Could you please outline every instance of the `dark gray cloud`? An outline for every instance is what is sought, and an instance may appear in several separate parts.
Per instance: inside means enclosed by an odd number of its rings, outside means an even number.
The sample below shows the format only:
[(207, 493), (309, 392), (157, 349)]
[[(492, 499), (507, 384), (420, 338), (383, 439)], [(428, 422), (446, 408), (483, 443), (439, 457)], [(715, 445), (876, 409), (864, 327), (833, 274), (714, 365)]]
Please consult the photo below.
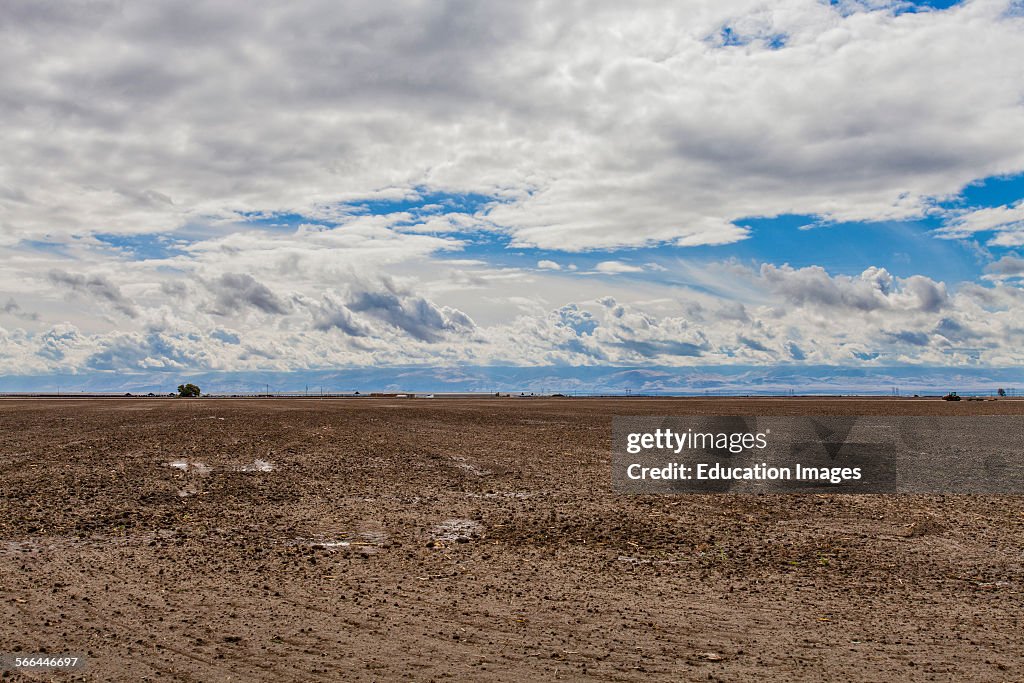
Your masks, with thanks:
[(92, 298), (108, 304), (121, 313), (134, 319), (139, 315), (135, 306), (128, 298), (124, 296), (116, 285), (102, 275), (85, 275), (72, 273), (54, 268), (48, 274), (49, 281), (54, 284), (88, 296)]
[(850, 309), (866, 313), (885, 309), (910, 310), (935, 313), (948, 304), (948, 294), (944, 284), (919, 275), (914, 275), (904, 279), (896, 278), (883, 268), (870, 267), (857, 276), (830, 275), (824, 268), (817, 266), (799, 268), (763, 264), (758, 273), (760, 280), (769, 290), (784, 297), (791, 303), (800, 306), (810, 305), (836, 309)]
[(388, 280), (384, 280), (380, 289), (368, 289), (352, 292), (346, 305), (349, 310), (358, 312), (402, 330), (417, 340), (431, 343), (440, 341), (450, 333), (463, 334), (473, 331), (475, 324), (465, 313), (448, 307), (440, 307), (424, 298), (402, 290)]
[(982, 338), (984, 335), (971, 329), (960, 322), (952, 318), (946, 317), (939, 321), (935, 328), (935, 333), (939, 334), (952, 341), (964, 341)]
[(692, 343), (668, 340), (647, 340), (633, 339), (614, 342), (609, 342), (610, 345), (621, 348), (644, 357), (652, 358), (662, 356), (697, 357), (703, 355), (707, 349), (707, 345), (700, 345)]
[(932, 338), (927, 333), (916, 331), (901, 331), (897, 332), (885, 332), (886, 336), (897, 343), (908, 344), (914, 346), (927, 346)]
[(737, 337), (739, 343), (746, 347), (756, 351), (768, 352), (771, 350), (761, 342), (751, 338), (742, 335)]
[(337, 329), (352, 337), (364, 337), (369, 335), (371, 331), (366, 325), (355, 319), (350, 310), (343, 304), (330, 297), (325, 296), (323, 301), (318, 307), (314, 309), (313, 326), (315, 330), (326, 331)]
[(288, 313), (290, 309), (288, 303), (277, 296), (271, 289), (247, 273), (225, 273), (215, 280), (203, 283), (214, 295), (211, 311), (222, 316), (235, 314), (250, 309), (255, 309), (263, 313), (275, 315), (283, 315)]
[(802, 305), (810, 304), (833, 308), (851, 308), (866, 311), (876, 310), (887, 306), (886, 298), (891, 282), (889, 278), (840, 279), (831, 277), (823, 268), (817, 266), (795, 269), (787, 266), (779, 267), (764, 263), (760, 269), (760, 277), (771, 290), (783, 296), (793, 304)]
[(22, 309), (22, 307), (11, 297), (7, 301), (0, 309), (3, 313), (14, 316), (21, 319), (29, 321), (35, 321), (39, 320), (39, 314), (35, 312), (29, 312)]

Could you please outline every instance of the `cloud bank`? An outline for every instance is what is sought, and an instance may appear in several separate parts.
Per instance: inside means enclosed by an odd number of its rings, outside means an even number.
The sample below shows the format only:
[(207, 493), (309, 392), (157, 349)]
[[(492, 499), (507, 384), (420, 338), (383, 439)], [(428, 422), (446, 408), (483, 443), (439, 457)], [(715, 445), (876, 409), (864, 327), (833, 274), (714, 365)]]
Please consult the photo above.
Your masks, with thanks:
[[(0, 373), (76, 373), (154, 370), (282, 371), (357, 365), (622, 365), (839, 364), (1020, 365), (1024, 211), (1018, 197), (985, 206), (957, 204), (972, 182), (1024, 173), (1024, 13), (1011, 1), (973, 0), (936, 12), (904, 3), (728, 0), (713, 2), (468, 3), (460, 0), (285, 4), (265, 2), (133, 3), (96, 0), (61, 5), (11, 0), (0, 23), (0, 320)], [(932, 222), (927, 240), (967, 244), (978, 259), (973, 279), (903, 272), (871, 259), (835, 268), (755, 253), (771, 228), (754, 228), (754, 218), (804, 215), (820, 226)]]

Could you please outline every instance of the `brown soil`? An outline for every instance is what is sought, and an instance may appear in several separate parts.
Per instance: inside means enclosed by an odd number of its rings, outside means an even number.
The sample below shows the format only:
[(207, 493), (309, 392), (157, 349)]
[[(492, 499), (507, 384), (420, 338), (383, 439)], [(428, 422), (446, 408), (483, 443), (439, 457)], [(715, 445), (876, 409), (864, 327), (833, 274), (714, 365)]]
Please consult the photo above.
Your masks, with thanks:
[(136, 400), (0, 400), (0, 651), (88, 653), (89, 669), (73, 674), (6, 675), (17, 680), (222, 680), (249, 681), (363, 680), (866, 680), (1024, 680), (1024, 498), (968, 496), (626, 496), (610, 490), (610, 436), (612, 415), (1024, 414), (1024, 401), (942, 403), (934, 400), (575, 399), (415, 400)]

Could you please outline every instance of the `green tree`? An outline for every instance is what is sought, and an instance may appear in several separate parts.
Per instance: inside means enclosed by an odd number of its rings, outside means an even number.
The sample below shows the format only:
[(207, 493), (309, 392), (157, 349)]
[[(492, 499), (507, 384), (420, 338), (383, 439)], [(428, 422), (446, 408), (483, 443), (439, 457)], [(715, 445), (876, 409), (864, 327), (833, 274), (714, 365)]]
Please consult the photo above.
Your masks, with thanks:
[(200, 389), (197, 385), (190, 383), (178, 385), (178, 393), (179, 397), (199, 397), (201, 393)]

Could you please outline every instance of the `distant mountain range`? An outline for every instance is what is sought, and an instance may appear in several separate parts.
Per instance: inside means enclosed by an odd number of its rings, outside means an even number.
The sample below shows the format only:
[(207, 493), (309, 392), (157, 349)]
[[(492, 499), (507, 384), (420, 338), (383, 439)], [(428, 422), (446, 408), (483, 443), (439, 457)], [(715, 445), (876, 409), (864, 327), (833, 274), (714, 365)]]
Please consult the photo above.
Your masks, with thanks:
[(317, 393), (385, 392), (560, 393), (568, 395), (622, 394), (681, 395), (726, 394), (730, 395), (831, 394), (891, 395), (897, 389), (903, 396), (956, 392), (992, 394), (999, 388), (1024, 396), (1024, 368), (953, 368), (906, 366), (878, 367), (792, 366), (619, 367), (579, 367), (557, 366), (524, 367), (488, 366), (353, 368), (292, 372), (151, 372), (139, 374), (102, 373), (0, 377), (0, 392), (98, 392), (167, 393), (183, 382), (197, 383), (205, 393), (262, 393), (268, 390), (272, 393)]

